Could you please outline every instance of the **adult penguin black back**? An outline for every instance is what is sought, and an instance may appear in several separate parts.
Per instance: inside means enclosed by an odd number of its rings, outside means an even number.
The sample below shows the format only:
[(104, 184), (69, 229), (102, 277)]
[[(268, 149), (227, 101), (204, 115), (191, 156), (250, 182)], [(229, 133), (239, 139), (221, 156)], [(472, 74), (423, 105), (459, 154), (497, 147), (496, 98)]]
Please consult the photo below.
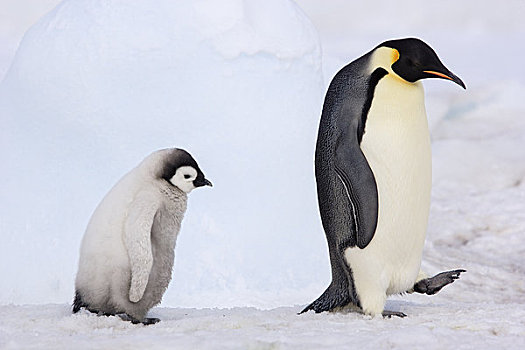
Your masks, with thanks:
[(320, 297), (302, 311), (322, 312), (341, 307), (353, 306), (366, 314), (373, 315), (379, 314), (404, 316), (404, 314), (384, 310), (387, 295), (415, 291), (432, 295), (457, 278), (462, 270), (448, 271), (428, 279), (420, 270), (421, 260), (430, 204), (431, 170), (430, 139), (424, 104), (424, 94), (420, 79), (437, 78), (450, 80), (465, 88), (464, 83), (444, 66), (432, 48), (419, 39), (410, 38), (386, 41), (340, 70), (333, 79), (326, 94), (318, 135), (315, 158), (315, 169), (319, 207), (323, 226), (328, 242), (333, 281)]

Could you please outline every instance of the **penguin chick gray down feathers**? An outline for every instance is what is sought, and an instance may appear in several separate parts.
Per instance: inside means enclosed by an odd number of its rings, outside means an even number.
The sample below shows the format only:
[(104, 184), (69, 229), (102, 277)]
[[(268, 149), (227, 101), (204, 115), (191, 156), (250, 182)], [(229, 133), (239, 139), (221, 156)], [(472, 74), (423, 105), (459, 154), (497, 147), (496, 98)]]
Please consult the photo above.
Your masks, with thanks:
[(210, 184), (191, 155), (182, 149), (173, 148), (156, 151), (143, 160), (139, 165), (123, 177), (109, 192), (95, 210), (90, 220), (81, 244), (79, 264), (75, 284), (76, 293), (73, 308), (73, 314), (77, 312), (83, 307), (92, 312), (105, 315), (120, 315), (123, 319), (146, 324), (155, 323), (159, 319), (145, 318), (148, 311), (160, 301), (171, 279), (174, 256), (175, 243), (186, 208), (188, 193), (195, 188)]

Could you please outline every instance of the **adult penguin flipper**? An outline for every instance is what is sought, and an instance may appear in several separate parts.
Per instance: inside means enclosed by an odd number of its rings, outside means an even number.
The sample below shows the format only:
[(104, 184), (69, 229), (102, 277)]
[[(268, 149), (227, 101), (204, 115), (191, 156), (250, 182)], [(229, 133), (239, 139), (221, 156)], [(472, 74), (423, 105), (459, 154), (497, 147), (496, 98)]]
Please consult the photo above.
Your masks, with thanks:
[[(337, 221), (327, 235), (336, 236), (338, 250), (344, 255), (344, 249), (351, 247), (365, 248), (373, 238), (377, 226), (379, 205), (377, 185), (374, 174), (361, 148), (361, 144), (365, 131), (367, 112), (370, 108), (375, 86), (380, 79), (386, 74), (385, 70), (375, 70), (365, 85), (360, 85), (363, 81), (356, 78), (364, 74), (367, 58), (366, 54), (360, 59), (343, 68), (334, 78), (328, 91), (322, 113), (318, 141), (319, 160), (324, 157), (322, 153), (331, 153), (330, 160), (318, 163), (316, 158), (316, 168), (326, 167), (328, 171), (324, 174), (335, 181), (333, 191), (328, 195), (334, 197), (323, 211), (330, 210), (335, 210), (340, 217), (331, 219)], [(326, 180), (316, 174), (318, 183)], [(324, 148), (320, 145), (331, 143), (332, 147)], [(360, 81), (360, 84), (349, 84), (349, 81)], [(331, 185), (323, 184), (322, 188), (329, 188)]]
[(343, 134), (338, 140), (335, 151), (335, 171), (337, 178), (344, 187), (344, 193), (347, 200), (348, 209), (352, 218), (352, 222), (349, 227), (344, 228), (345, 232), (341, 234), (347, 238), (341, 240), (338, 248), (342, 254), (347, 248), (356, 246), (362, 250), (369, 244), (373, 237), (376, 229), (378, 217), (378, 196), (377, 187), (374, 175), (356, 139), (350, 138)]

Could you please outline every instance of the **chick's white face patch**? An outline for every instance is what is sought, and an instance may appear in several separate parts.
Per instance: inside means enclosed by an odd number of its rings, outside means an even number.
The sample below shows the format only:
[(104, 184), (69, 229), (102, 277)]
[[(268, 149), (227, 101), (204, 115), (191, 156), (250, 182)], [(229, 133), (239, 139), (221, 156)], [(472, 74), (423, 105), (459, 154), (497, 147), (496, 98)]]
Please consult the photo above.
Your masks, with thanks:
[(197, 172), (196, 169), (190, 166), (182, 166), (177, 169), (174, 175), (170, 180), (171, 183), (183, 191), (187, 193), (191, 192), (195, 187), (193, 183), (197, 176)]

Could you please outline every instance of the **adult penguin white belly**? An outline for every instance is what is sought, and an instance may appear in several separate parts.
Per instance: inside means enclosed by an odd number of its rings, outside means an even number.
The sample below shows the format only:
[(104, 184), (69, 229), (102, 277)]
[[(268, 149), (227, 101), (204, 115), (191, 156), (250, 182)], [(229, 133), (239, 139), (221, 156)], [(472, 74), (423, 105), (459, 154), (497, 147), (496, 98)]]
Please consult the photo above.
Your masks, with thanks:
[[(374, 237), (364, 250), (356, 247), (345, 250), (345, 257), (352, 269), (356, 291), (359, 297), (364, 313), (375, 314), (383, 312), (386, 295), (404, 292), (412, 288), (419, 273), (430, 205), (431, 179), (431, 157), (430, 138), (424, 104), (424, 94), (422, 85), (419, 81), (413, 84), (405, 82), (388, 73), (376, 86), (361, 145), (362, 150), (375, 176), (379, 203), (377, 226)], [(376, 56), (391, 56), (390, 49), (385, 48), (377, 51)]]
[(429, 133), (424, 103), (424, 93), (420, 79), (437, 77), (451, 80), (464, 87), (463, 82), (445, 67), (431, 48), (418, 39), (400, 39), (386, 42), (342, 69), (333, 80), (326, 97), (320, 124), (316, 155), (316, 176), (320, 211), (329, 247), (332, 266), (332, 282), (323, 295), (303, 310), (325, 311), (350, 305), (358, 307), (365, 313), (404, 316), (404, 313), (384, 311), (387, 295), (411, 291), (433, 294), (457, 278), (463, 270), (449, 271), (427, 279), (420, 272), (421, 261), (430, 205), (431, 179), (431, 153)]

